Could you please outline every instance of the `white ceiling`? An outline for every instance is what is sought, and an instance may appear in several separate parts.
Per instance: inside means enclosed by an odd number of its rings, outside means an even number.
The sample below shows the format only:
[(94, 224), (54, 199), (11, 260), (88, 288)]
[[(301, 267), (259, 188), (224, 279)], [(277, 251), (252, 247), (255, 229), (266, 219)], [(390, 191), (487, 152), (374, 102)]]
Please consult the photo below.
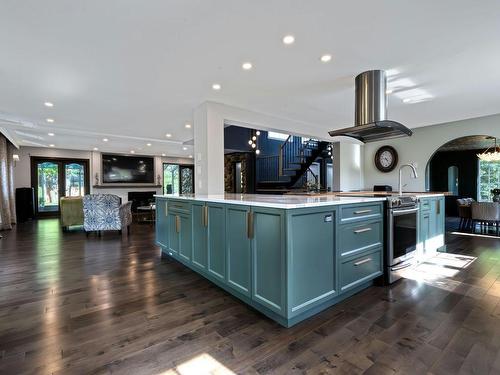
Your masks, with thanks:
[[(354, 104), (354, 75), (369, 69), (389, 69), (398, 73), (390, 78), (412, 80), (411, 90), (423, 90), (433, 96), (432, 100), (411, 104), (403, 103), (401, 99), (412, 92), (400, 89), (389, 96), (389, 117), (412, 127), (492, 114), (500, 112), (500, 2), (495, 0), (472, 1), (468, 0), (303, 1), (229, 0), (94, 0), (78, 1), (56, 0), (3, 0), (0, 7), (0, 118), (22, 120), (23, 124), (0, 121), (0, 126), (8, 129), (20, 144), (33, 146), (31, 142), (65, 148), (88, 149), (96, 147), (104, 151), (149, 153), (185, 156), (192, 153), (192, 145), (184, 151), (182, 143), (192, 139), (192, 129), (185, 129), (184, 124), (192, 121), (193, 109), (207, 99), (320, 126), (325, 131), (352, 125)], [(286, 47), (281, 41), (285, 34), (293, 34), (297, 41)], [(333, 54), (332, 62), (325, 64), (318, 60), (323, 53)], [(240, 64), (251, 60), (255, 69), (243, 71)], [(222, 91), (212, 91), (211, 85), (216, 82), (222, 84)], [(45, 108), (44, 101), (54, 102), (54, 108)], [(56, 119), (52, 125), (45, 122), (48, 117)], [(164, 136), (172, 132), (171, 141)]]

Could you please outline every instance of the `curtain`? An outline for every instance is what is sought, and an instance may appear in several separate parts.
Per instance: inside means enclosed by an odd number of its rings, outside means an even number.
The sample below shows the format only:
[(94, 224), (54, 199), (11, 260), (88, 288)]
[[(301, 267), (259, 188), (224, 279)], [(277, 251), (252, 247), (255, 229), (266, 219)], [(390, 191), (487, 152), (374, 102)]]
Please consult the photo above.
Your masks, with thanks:
[(4, 136), (0, 134), (0, 230), (11, 229), (12, 225), (16, 223), (15, 201), (14, 184), (14, 167), (13, 156), (15, 148)]

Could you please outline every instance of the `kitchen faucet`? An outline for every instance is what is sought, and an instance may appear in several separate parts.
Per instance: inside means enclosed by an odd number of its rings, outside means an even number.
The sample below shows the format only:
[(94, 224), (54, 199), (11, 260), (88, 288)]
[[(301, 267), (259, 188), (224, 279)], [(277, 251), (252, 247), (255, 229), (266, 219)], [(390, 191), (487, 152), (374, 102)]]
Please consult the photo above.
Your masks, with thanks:
[(418, 177), (417, 171), (414, 165), (412, 164), (403, 164), (399, 169), (399, 194), (401, 197), (403, 188), (402, 183), (402, 169), (405, 167), (410, 167), (412, 170), (412, 174), (415, 179)]

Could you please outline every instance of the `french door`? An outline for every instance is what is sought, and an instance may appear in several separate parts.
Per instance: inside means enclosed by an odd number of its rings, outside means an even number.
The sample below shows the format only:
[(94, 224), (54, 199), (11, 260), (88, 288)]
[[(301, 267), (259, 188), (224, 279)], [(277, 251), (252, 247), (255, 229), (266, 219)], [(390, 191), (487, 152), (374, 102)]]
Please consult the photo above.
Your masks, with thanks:
[(89, 160), (79, 159), (46, 158), (36, 157), (31, 157), (31, 180), (35, 195), (35, 210), (37, 216), (57, 216), (60, 212), (59, 201), (61, 197), (76, 197), (86, 195), (89, 191)]
[(185, 165), (165, 163), (163, 164), (164, 184), (164, 194), (194, 194), (194, 167), (191, 165)]

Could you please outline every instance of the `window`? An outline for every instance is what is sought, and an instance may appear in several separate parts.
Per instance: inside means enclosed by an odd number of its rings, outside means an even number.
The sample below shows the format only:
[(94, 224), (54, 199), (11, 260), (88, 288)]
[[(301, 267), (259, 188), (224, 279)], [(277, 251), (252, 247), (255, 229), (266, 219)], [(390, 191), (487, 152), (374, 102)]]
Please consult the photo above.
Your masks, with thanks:
[(500, 188), (500, 162), (491, 162), (479, 160), (478, 195), (478, 201), (491, 201), (492, 197), (491, 190), (496, 188)]
[(163, 172), (164, 176), (164, 194), (179, 194), (179, 164), (164, 164)]
[(286, 141), (289, 136), (288, 134), (281, 133), (269, 131), (268, 134), (268, 139), (278, 140), (282, 141)]

